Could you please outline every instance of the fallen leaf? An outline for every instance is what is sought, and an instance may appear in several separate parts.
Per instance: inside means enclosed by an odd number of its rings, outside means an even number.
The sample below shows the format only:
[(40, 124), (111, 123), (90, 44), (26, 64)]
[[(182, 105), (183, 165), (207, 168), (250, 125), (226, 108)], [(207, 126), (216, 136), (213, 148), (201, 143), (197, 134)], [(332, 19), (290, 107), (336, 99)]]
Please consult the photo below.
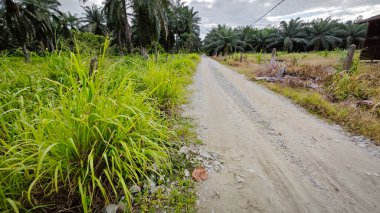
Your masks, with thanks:
[(199, 182), (202, 181), (206, 180), (208, 177), (207, 171), (202, 167), (197, 167), (199, 168), (194, 169), (193, 173), (192, 171), (192, 176), (194, 179), (195, 180)]

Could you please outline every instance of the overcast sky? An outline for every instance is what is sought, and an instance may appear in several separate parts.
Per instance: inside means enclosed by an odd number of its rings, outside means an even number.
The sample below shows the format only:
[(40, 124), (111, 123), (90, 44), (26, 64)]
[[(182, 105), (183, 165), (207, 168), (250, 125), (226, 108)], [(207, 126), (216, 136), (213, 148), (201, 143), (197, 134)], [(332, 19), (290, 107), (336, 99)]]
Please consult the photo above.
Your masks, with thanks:
[[(254, 26), (259, 27), (264, 27), (270, 25), (277, 25), (280, 21), (300, 17), (305, 20), (310, 20), (315, 18), (331, 16), (336, 19), (347, 20), (353, 20), (360, 15), (366, 18), (376, 15), (380, 13), (380, 0), (285, 0), (284, 2)], [(201, 26), (201, 37), (203, 38), (211, 27), (220, 24), (226, 24), (232, 26), (240, 26), (249, 25), (276, 5), (281, 0), (183, 0), (198, 11), (202, 19)], [(82, 13), (81, 5), (78, 0), (61, 0), (64, 10), (78, 14)], [(102, 0), (88, 0), (91, 2), (101, 5)]]

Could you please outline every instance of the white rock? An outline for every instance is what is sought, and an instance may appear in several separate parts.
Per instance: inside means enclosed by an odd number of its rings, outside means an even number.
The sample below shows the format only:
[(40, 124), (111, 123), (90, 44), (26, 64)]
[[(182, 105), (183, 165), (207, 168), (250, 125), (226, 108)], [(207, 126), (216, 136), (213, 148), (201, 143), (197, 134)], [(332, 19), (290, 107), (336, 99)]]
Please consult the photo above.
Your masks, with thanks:
[(105, 213), (116, 213), (118, 209), (118, 205), (114, 204), (111, 204), (107, 206), (105, 210)]
[(206, 152), (208, 151), (200, 150), (199, 153), (201, 157), (208, 159), (213, 159), (213, 157), (209, 154), (211, 153)]
[(131, 189), (129, 189), (132, 194), (137, 193), (141, 191), (141, 187), (137, 186), (138, 185), (134, 185), (129, 188)]
[(186, 168), (184, 171), (184, 176), (188, 178), (189, 176), (190, 178), (190, 173)]
[(182, 146), (179, 151), (179, 153), (184, 154), (188, 154), (189, 150), (190, 149), (186, 146)]

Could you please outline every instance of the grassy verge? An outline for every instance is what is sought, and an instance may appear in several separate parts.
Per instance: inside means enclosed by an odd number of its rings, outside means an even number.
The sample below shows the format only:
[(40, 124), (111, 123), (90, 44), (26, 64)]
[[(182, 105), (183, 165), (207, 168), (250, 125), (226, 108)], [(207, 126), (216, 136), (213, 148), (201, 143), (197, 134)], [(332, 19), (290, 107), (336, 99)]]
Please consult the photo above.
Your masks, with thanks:
[[(58, 211), (89, 212), (103, 211), (108, 204), (122, 202), (128, 212), (139, 208), (141, 211), (164, 208), (175, 211), (179, 209), (190, 209), (195, 201), (192, 182), (177, 175), (188, 163), (176, 154), (176, 150), (184, 143), (189, 142), (191, 134), (177, 135), (187, 126), (178, 116), (178, 106), (186, 101), (187, 92), (185, 88), (191, 81), (191, 77), (200, 56), (194, 55), (178, 55), (166, 62), (164, 57), (156, 64), (154, 60), (146, 61), (137, 56), (123, 57), (107, 57), (106, 50), (98, 58), (98, 67), (93, 74), (89, 76), (89, 56), (72, 53), (55, 53), (45, 57), (34, 57), (31, 64), (24, 63), (22, 58), (8, 57), (0, 57), (0, 211), (4, 212), (33, 210), (39, 212), (54, 212)], [(159, 189), (152, 192), (151, 188), (142, 186), (150, 183), (171, 185), (163, 197)], [(133, 184), (143, 188), (139, 194), (132, 194), (130, 188)], [(143, 193), (149, 193), (151, 199), (145, 200), (148, 196)]]
[[(354, 133), (366, 136), (374, 140), (375, 144), (380, 145), (380, 85), (378, 79), (380, 79), (380, 65), (361, 63), (356, 59), (350, 72), (345, 72), (339, 71), (344, 57), (345, 51), (340, 51), (326, 52), (285, 54), (281, 51), (276, 59), (281, 62), (281, 66), (286, 66), (288, 75), (298, 77), (313, 79), (315, 83), (320, 85), (319, 90), (309, 89), (299, 85), (290, 85), (285, 82), (281, 83), (272, 83), (262, 82), (262, 84), (272, 90), (289, 98), (312, 113), (336, 123)], [(253, 80), (255, 76), (270, 76), (272, 73), (267, 68), (271, 55), (267, 54), (256, 53), (246, 55), (245, 61), (240, 62), (238, 55), (222, 58), (215, 58), (220, 62), (229, 66)], [(336, 73), (330, 73), (325, 70), (336, 70)]]

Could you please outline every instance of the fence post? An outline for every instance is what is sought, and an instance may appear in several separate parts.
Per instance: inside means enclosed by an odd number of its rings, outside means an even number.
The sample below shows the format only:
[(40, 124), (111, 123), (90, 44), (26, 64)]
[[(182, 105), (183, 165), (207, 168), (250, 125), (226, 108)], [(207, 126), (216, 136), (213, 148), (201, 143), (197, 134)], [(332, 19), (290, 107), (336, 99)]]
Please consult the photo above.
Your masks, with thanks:
[(273, 48), (272, 51), (272, 55), (270, 63), (271, 67), (274, 67), (275, 66), (276, 56), (276, 48)]
[(343, 70), (348, 71), (350, 70), (352, 63), (356, 47), (357, 46), (353, 44), (351, 45), (350, 46), (348, 50), (347, 56), (344, 62), (343, 66)]

